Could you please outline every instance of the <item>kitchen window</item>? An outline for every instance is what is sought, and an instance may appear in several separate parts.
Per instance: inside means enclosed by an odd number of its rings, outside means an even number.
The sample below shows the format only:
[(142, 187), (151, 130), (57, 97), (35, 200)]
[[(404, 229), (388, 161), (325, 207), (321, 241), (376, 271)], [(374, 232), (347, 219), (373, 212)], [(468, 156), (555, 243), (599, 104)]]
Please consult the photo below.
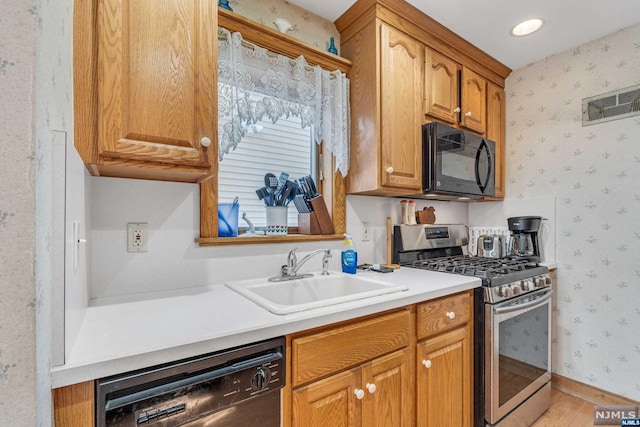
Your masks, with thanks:
[[(335, 240), (341, 239), (345, 230), (346, 205), (344, 177), (348, 169), (350, 125), (349, 98), (349, 82), (346, 75), (352, 65), (349, 60), (302, 43), (269, 27), (219, 8), (218, 13), (218, 125), (223, 131), (212, 152), (218, 159), (215, 173), (211, 178), (200, 182), (200, 235), (196, 240), (200, 246)], [(258, 200), (255, 190), (264, 186), (264, 172), (258, 187), (246, 188), (247, 201), (233, 189), (227, 193), (224, 182), (227, 168), (232, 168), (231, 160), (225, 167), (226, 160), (239, 155), (242, 145), (248, 143), (255, 137), (264, 138), (275, 117), (277, 124), (291, 130), (291, 124), (280, 121), (291, 118), (298, 132), (301, 126), (309, 132), (309, 155), (311, 167), (307, 174), (320, 178), (317, 183), (334, 225), (335, 235), (300, 235), (290, 222), (289, 235), (276, 237), (262, 236), (238, 238), (218, 237), (217, 203), (229, 203), (238, 195), (240, 204), (239, 217), (240, 233), (246, 224), (241, 218), (244, 211), (259, 228), (260, 221), (245, 209), (252, 199), (264, 211), (264, 204)], [(269, 64), (275, 62), (289, 67), (290, 71), (284, 70), (285, 81), (293, 84), (278, 85), (280, 72), (266, 74), (256, 61)], [(235, 98), (242, 101), (232, 109), (234, 116), (221, 119), (221, 109), (231, 110), (228, 97), (229, 88), (221, 90), (220, 84), (235, 88), (243, 96)], [(269, 171), (277, 175), (282, 171), (290, 173), (290, 180), (304, 175), (269, 162)], [(262, 105), (252, 103), (256, 92), (261, 95)], [(290, 214), (297, 216), (296, 208), (290, 203)], [(241, 34), (251, 34), (250, 41), (243, 38)], [(281, 97), (284, 87), (289, 97)], [(239, 64), (248, 60), (251, 66)], [(231, 178), (236, 186), (238, 178)], [(220, 188), (221, 173), (223, 182)]]
[[(287, 172), (292, 180), (308, 174), (316, 178), (318, 145), (312, 143), (312, 127), (302, 128), (298, 118), (292, 116), (279, 119), (275, 124), (268, 120), (263, 120), (256, 124), (248, 127), (242, 141), (235, 149), (226, 154), (219, 164), (218, 189), (218, 199), (219, 203), (232, 202), (235, 197), (239, 197), (239, 229), (247, 229), (247, 223), (241, 219), (245, 211), (248, 219), (258, 228), (264, 227), (266, 221), (264, 202), (258, 199), (255, 190), (264, 186), (264, 175), (269, 172), (279, 176), (280, 172)], [(288, 227), (296, 227), (298, 223), (297, 211), (291, 202), (288, 211)]]

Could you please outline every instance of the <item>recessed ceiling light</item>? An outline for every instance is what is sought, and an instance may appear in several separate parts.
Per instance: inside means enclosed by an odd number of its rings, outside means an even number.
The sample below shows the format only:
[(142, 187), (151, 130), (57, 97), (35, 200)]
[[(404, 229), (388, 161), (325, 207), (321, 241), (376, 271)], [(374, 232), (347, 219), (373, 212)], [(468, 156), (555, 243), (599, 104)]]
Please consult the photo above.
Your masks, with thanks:
[(544, 25), (544, 21), (539, 18), (533, 18), (525, 21), (515, 26), (511, 29), (510, 34), (514, 36), (525, 36), (533, 33), (540, 29)]

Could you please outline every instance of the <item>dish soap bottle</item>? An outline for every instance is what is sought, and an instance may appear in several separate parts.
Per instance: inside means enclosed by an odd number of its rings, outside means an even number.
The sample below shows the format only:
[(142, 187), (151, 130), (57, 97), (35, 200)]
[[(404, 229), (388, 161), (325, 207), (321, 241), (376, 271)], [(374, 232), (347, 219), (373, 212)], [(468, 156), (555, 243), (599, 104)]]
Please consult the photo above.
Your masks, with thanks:
[(342, 267), (342, 271), (345, 273), (355, 274), (357, 266), (357, 253), (351, 237), (349, 234), (345, 234), (345, 239), (343, 243), (343, 248), (341, 256)]

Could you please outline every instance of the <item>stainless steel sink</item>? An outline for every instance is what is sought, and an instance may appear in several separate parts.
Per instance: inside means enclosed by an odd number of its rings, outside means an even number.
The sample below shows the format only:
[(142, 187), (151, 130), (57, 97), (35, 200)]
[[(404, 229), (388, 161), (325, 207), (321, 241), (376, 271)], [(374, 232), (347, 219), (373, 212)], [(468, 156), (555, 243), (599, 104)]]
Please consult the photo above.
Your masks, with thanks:
[(275, 314), (287, 314), (375, 296), (407, 290), (407, 285), (393, 285), (373, 279), (340, 272), (330, 272), (329, 276), (316, 274), (312, 277), (297, 279), (281, 282), (270, 282), (266, 279), (254, 279), (227, 283), (226, 286)]

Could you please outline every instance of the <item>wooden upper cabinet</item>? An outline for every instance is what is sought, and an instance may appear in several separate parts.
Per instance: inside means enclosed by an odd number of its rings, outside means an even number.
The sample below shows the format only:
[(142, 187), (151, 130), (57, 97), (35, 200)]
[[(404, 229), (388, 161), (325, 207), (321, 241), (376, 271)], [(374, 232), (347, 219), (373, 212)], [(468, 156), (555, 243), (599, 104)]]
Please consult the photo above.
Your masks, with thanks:
[(461, 78), (461, 125), (468, 129), (472, 130), (484, 135), (486, 128), (486, 81), (482, 76), (466, 67), (462, 67)]
[[(95, 0), (76, 3), (74, 46), (84, 57), (75, 60), (89, 62), (75, 68), (75, 94), (81, 98), (76, 102), (76, 146), (92, 174), (97, 175), (193, 182), (197, 182), (213, 174), (217, 167), (217, 88), (216, 84), (217, 10), (213, 2), (204, 0)], [(94, 15), (96, 26), (90, 25)]]
[(424, 46), (416, 40), (379, 19), (373, 19), (360, 26), (347, 38), (342, 40), (341, 53), (353, 63), (348, 75), (350, 80), (351, 130), (350, 171), (346, 178), (347, 193), (387, 196), (418, 193), (421, 187), (422, 173), (421, 125), (423, 93)]
[(381, 91), (381, 164), (381, 182), (383, 186), (394, 187), (411, 190), (420, 190), (422, 183), (422, 137), (420, 117), (422, 108), (422, 78), (424, 46), (412, 38), (384, 23), (380, 25)]
[(504, 89), (492, 83), (488, 82), (487, 87), (487, 126), (486, 137), (496, 143), (495, 157), (495, 198), (503, 198), (505, 194), (505, 146), (506, 142), (505, 131), (505, 93)]
[(446, 57), (431, 49), (425, 48), (425, 92), (424, 110), (425, 114), (450, 124), (457, 124), (460, 116), (459, 75), (460, 66), (454, 61)]

